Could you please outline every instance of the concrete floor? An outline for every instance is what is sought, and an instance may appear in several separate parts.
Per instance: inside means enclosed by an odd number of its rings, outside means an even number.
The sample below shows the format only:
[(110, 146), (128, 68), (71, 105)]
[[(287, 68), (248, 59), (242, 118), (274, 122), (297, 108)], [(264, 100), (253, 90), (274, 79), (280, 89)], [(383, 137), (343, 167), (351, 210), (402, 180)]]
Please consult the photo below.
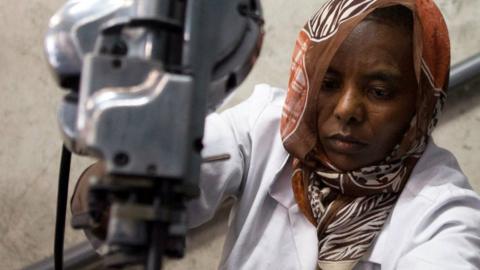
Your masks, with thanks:
[[(1, 269), (18, 269), (52, 254), (57, 175), (61, 143), (56, 122), (56, 108), (63, 93), (53, 81), (43, 56), (43, 39), (49, 18), (63, 2), (59, 0), (21, 0), (15, 2), (0, 0), (0, 90), (0, 170), (3, 175), (0, 179), (0, 253)], [(297, 34), (304, 22), (324, 0), (289, 0), (263, 0), (267, 35), (261, 56), (251, 75), (236, 93), (229, 104), (237, 103), (249, 95), (254, 84), (263, 82), (282, 87), (286, 87), (291, 51)], [(463, 91), (461, 95), (452, 95), (452, 105), (447, 109), (444, 119), (434, 135), (437, 143), (453, 152), (476, 190), (480, 192), (480, 173), (478, 169), (480, 162), (480, 99), (478, 83)], [(480, 51), (480, 33), (477, 29), (480, 24), (480, 0), (438, 0), (437, 2), (444, 13), (451, 33), (453, 64)], [(215, 267), (220, 257), (224, 231), (226, 226), (224, 218), (220, 217), (208, 226), (198, 229), (189, 239), (190, 244), (186, 261), (168, 263), (167, 269), (211, 269)], [(80, 173), (91, 161), (87, 159), (74, 157), (71, 179), (77, 178)], [(67, 246), (83, 240), (82, 234), (68, 229), (66, 237)]]

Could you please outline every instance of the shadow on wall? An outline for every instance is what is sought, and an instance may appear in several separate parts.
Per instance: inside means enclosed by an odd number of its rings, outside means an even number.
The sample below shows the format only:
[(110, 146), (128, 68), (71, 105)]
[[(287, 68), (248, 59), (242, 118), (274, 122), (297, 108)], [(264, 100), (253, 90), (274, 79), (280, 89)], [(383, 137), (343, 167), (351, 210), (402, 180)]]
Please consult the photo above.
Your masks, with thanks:
[[(447, 100), (443, 114), (440, 119), (439, 126), (446, 124), (449, 122), (454, 120), (458, 117), (463, 115), (476, 107), (480, 104), (480, 76), (478, 76), (471, 80), (466, 84), (455, 88), (449, 89), (448, 94)], [(476, 119), (480, 126), (480, 118), (476, 118)]]
[[(480, 53), (477, 54), (452, 67), (450, 78), (450, 88), (447, 93), (448, 96), (444, 113), (441, 119), (440, 125), (445, 124), (450, 121), (459, 116), (462, 115), (476, 107), (480, 101), (480, 94)], [(480, 122), (480, 119), (477, 118), (478, 122)]]

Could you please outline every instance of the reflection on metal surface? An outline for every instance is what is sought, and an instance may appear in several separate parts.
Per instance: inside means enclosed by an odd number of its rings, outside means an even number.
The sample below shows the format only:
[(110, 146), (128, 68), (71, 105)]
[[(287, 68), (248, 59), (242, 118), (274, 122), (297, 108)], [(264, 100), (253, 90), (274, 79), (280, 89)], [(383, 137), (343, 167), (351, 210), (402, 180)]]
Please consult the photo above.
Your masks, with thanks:
[(477, 54), (457, 64), (452, 68), (450, 75), (449, 88), (454, 89), (466, 83), (474, 78), (480, 74), (480, 54)]
[(222, 154), (213, 156), (205, 157), (202, 160), (203, 163), (215, 162), (219, 161), (223, 161), (227, 160), (231, 158), (230, 154)]
[(156, 70), (152, 70), (143, 83), (132, 87), (106, 87), (94, 93), (85, 100), (85, 105), (80, 107), (80, 114), (78, 118), (78, 128), (80, 131), (84, 129), (91, 129), (95, 127), (87, 127), (88, 123), (93, 124), (98, 120), (101, 113), (109, 109), (117, 107), (133, 107), (145, 105), (152, 101), (162, 93), (168, 80), (168, 74), (163, 77), (160, 72)]
[(68, 2), (51, 18), (45, 40), (45, 49), (46, 57), (52, 69), (59, 80), (72, 76), (79, 76), (82, 66), (82, 60), (85, 54), (92, 51), (101, 24), (105, 22), (114, 16), (121, 17), (127, 17), (134, 13), (134, 0), (76, 0)]

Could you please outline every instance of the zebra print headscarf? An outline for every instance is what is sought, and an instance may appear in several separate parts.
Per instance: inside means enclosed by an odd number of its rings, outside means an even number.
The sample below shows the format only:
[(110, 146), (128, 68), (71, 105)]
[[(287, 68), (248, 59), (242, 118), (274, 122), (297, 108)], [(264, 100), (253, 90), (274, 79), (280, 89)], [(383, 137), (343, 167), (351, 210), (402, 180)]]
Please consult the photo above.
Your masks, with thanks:
[[(288, 89), (281, 120), (281, 134), (285, 148), (294, 157), (292, 183), (296, 201), (304, 214), (317, 227), (318, 243), (318, 265), (320, 269), (352, 269), (370, 247), (384, 224), (417, 161), (424, 151), (429, 137), (444, 102), (450, 64), (450, 49), (447, 27), (440, 12), (432, 0), (330, 0), (307, 22), (299, 35), (292, 58), (292, 64)], [(332, 165), (317, 142), (317, 130), (315, 101), (326, 70), (337, 49), (353, 29), (358, 24), (375, 9), (394, 5), (403, 5), (412, 11), (414, 22), (413, 37), (414, 45), (414, 68), (419, 87), (416, 114), (412, 120), (410, 128), (388, 156), (382, 162), (353, 171), (345, 172), (339, 170)]]

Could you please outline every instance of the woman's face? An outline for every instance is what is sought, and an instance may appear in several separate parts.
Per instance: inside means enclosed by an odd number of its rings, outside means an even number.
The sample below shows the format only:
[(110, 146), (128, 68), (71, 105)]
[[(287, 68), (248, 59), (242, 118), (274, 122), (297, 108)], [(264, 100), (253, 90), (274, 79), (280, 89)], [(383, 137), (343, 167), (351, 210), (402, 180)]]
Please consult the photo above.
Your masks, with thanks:
[(375, 20), (368, 19), (361, 22), (352, 32), (339, 48), (330, 65), (324, 79), (319, 96), (318, 137), (328, 158), (338, 168), (344, 171), (351, 171), (382, 160), (390, 153), (406, 131), (415, 112), (417, 87), (413, 65), (413, 52), (412, 33), (406, 29)]

